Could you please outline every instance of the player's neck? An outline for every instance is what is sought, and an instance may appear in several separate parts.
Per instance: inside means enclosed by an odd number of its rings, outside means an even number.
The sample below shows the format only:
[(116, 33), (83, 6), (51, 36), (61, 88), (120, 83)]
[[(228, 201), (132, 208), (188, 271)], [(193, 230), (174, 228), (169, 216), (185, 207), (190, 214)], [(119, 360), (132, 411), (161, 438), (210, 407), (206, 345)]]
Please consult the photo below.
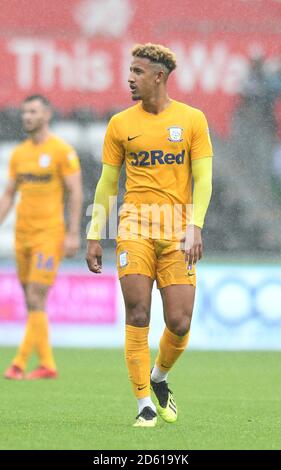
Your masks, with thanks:
[(49, 129), (47, 128), (45, 128), (35, 132), (29, 134), (29, 138), (32, 140), (33, 144), (37, 145), (42, 143), (47, 140), (50, 135)]
[(157, 96), (151, 97), (150, 98), (146, 100), (142, 100), (142, 106), (145, 111), (150, 113), (153, 114), (158, 114), (165, 110), (170, 104), (171, 100), (167, 94), (166, 93), (161, 96)]

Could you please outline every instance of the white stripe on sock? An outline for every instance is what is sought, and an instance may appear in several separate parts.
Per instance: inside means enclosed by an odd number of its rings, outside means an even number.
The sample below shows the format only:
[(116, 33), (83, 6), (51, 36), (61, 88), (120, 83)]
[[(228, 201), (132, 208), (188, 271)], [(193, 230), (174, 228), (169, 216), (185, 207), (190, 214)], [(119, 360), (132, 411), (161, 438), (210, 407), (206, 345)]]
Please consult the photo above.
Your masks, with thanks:
[(167, 381), (168, 373), (169, 372), (162, 372), (155, 364), (154, 366), (151, 374), (151, 378), (154, 382), (158, 383), (163, 381)]
[(149, 406), (155, 412), (156, 412), (156, 408), (153, 402), (152, 401), (150, 396), (136, 400), (138, 401), (138, 405), (139, 413), (147, 406)]

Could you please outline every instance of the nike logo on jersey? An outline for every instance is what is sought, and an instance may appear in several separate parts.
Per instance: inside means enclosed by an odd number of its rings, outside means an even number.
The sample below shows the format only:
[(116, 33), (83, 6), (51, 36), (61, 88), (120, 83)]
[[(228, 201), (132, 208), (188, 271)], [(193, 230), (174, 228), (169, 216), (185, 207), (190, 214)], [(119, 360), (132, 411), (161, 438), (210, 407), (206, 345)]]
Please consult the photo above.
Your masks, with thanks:
[(142, 387), (138, 387), (137, 386), (138, 390), (142, 390), (146, 388), (146, 386)]
[(187, 274), (189, 277), (194, 276), (194, 273), (187, 273)]
[(136, 135), (138, 136), (134, 136), (132, 137), (128, 136), (128, 141), (130, 141), (136, 139), (136, 138), (142, 136), (140, 135)]

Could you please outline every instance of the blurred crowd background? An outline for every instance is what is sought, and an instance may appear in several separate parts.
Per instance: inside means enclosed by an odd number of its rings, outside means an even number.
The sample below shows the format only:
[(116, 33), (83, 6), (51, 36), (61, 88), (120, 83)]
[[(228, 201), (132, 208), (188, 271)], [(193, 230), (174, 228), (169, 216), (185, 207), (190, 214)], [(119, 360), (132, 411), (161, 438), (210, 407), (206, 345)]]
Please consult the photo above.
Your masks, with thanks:
[[(74, 41), (82, 41), (92, 50), (119, 47), (128, 52), (135, 42), (160, 42), (178, 52), (178, 78), (171, 80), (170, 97), (201, 108), (208, 118), (215, 153), (214, 166), (213, 195), (204, 230), (205, 254), (211, 256), (252, 257), (256, 259), (267, 257), (274, 258), (281, 248), (281, 18), (281, 4), (277, 1), (225, 1), (219, 10), (214, 8), (215, 2), (177, 0), (173, 3), (157, 1), (151, 7), (146, 0), (74, 0), (60, 2), (60, 11), (66, 15), (73, 10), (79, 17), (80, 31), (70, 30), (62, 20), (63, 30), (55, 15), (55, 2), (31, 0), (8, 1), (4, 0), (0, 23), (4, 24), (4, 13), (10, 17), (0, 39), (0, 49), (6, 47), (10, 50), (15, 40), (42, 41), (53, 41), (57, 48), (69, 50)], [(100, 91), (73, 89), (74, 100), (68, 100), (71, 90), (56, 77), (53, 85), (44, 86), (36, 78), (23, 86), (20, 75), (25, 69), (18, 63), (30, 60), (30, 50), (14, 56), (7, 66), (15, 76), (3, 72), (0, 97), (0, 182), (2, 191), (6, 180), (9, 155), (15, 145), (25, 137), (21, 129), (20, 100), (30, 93), (42, 93), (51, 99), (54, 107), (52, 130), (74, 146), (80, 156), (84, 185), (84, 206), (81, 231), (82, 237), (81, 259), (84, 255), (86, 227), (90, 219), (88, 206), (92, 203), (95, 187), (100, 175), (102, 144), (107, 122), (114, 113), (129, 105), (129, 94), (126, 90), (126, 68), (119, 84), (117, 73), (109, 89), (100, 85)], [(245, 65), (235, 82), (235, 86), (231, 91), (212, 88), (212, 78), (219, 47), (239, 55)], [(196, 66), (197, 61), (191, 58), (197, 46), (199, 56), (204, 46), (213, 61), (199, 71), (201, 78), (180, 88), (179, 84)], [(12, 245), (14, 214), (10, 215), (1, 232), (0, 256), (6, 258), (12, 255)], [(158, 18), (154, 25), (148, 13), (146, 35), (138, 21), (144, 8), (156, 8), (153, 18)], [(15, 11), (20, 3), (27, 8), (22, 18)], [(119, 205), (124, 193), (124, 173), (120, 182)], [(220, 69), (218, 74), (237, 74), (234, 61), (233, 72)], [(204, 87), (201, 79), (210, 76), (210, 85)], [(113, 240), (104, 241), (106, 247), (113, 249)], [(183, 47), (185, 51), (185, 67), (181, 64)], [(38, 7), (45, 13), (38, 18)], [(34, 53), (34, 64), (41, 58)], [(2, 54), (2, 69), (5, 68), (5, 58)], [(122, 85), (124, 99), (120, 96), (119, 89)], [(174, 13), (169, 22), (169, 9)], [(172, 25), (176, 18), (181, 24)], [(10, 21), (13, 12), (15, 21)]]

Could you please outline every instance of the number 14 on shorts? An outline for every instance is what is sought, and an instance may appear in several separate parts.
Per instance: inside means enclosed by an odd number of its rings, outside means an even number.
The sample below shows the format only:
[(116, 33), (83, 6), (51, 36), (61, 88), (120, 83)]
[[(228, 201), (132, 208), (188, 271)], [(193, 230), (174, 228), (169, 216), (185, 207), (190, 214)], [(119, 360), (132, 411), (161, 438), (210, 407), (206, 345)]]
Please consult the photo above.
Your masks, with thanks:
[(37, 261), (36, 268), (39, 269), (50, 271), (52, 271), (54, 268), (54, 258), (53, 256), (45, 257), (43, 253), (38, 253), (37, 256)]

